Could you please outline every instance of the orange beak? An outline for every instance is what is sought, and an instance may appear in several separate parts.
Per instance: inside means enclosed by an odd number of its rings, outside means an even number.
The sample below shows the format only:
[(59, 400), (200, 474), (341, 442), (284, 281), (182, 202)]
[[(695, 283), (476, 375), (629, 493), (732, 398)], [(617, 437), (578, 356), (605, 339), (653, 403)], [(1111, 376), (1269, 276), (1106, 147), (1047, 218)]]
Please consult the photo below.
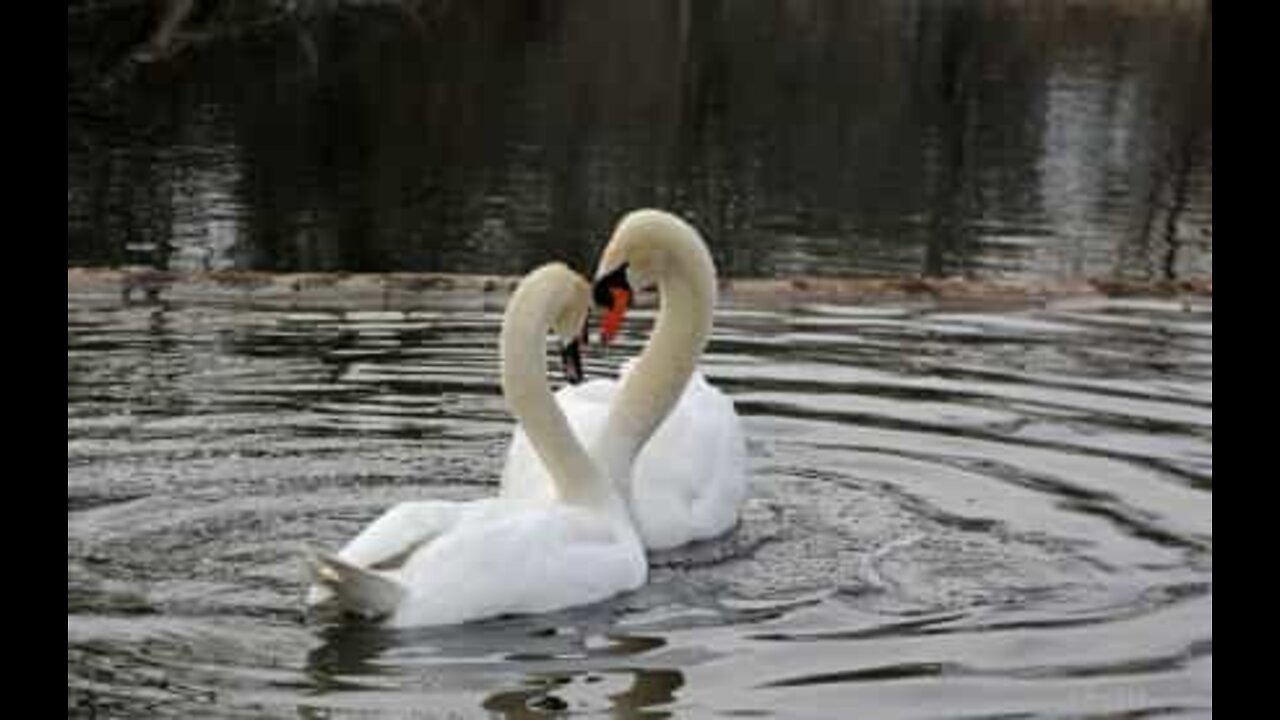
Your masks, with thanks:
[(623, 288), (615, 287), (610, 289), (612, 297), (612, 303), (610, 308), (603, 317), (601, 325), (601, 337), (602, 343), (608, 344), (617, 335), (630, 304), (631, 291)]

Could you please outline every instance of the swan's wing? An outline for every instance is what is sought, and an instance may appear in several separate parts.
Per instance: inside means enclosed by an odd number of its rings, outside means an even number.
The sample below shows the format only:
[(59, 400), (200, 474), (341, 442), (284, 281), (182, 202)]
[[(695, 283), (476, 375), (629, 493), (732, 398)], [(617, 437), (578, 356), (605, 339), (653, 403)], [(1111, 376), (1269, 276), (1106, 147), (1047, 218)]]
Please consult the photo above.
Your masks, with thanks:
[[(419, 548), (443, 534), (457, 522), (465, 508), (465, 504), (446, 501), (412, 501), (399, 503), (373, 521), (335, 555), (338, 560), (361, 569), (377, 571), (394, 571)], [(333, 589), (323, 582), (314, 581), (307, 592), (306, 603), (313, 607), (328, 605), (336, 598)], [(323, 564), (316, 564), (317, 553), (311, 551), (308, 559), (313, 575)]]
[(710, 538), (726, 532), (735, 524), (746, 493), (745, 470), (745, 441), (740, 419), (731, 399), (706, 381), (700, 372), (695, 372), (679, 402), (639, 453), (634, 467), (630, 502), (638, 529), (649, 549), (664, 549), (678, 546), (694, 540)]
[(353, 565), (334, 556), (312, 550), (308, 556), (313, 583), (317, 587), (332, 595), (339, 607), (344, 610), (368, 618), (382, 617), (393, 612), (406, 594), (405, 588), (386, 574)]
[[(552, 479), (532, 446), (522, 426), (518, 425), (513, 431), (501, 480), (501, 497), (532, 500), (550, 500), (553, 496)], [(583, 384), (566, 386), (556, 393), (556, 400), (566, 417), (573, 432), (583, 444), (589, 447), (596, 434), (602, 429), (607, 418), (609, 405), (618, 384), (614, 380), (598, 379)]]
[(539, 613), (598, 601), (643, 584), (647, 570), (644, 552), (627, 529), (617, 527), (603, 515), (567, 505), (516, 502), (499, 499), (491, 501), (484, 512), (470, 515), (448, 533), (412, 557), (398, 577), (410, 593), (396, 613), (395, 624), (408, 625), (448, 623), (512, 613)]
[(403, 502), (394, 506), (367, 526), (337, 554), (340, 559), (360, 567), (382, 570), (393, 570), (419, 547), (448, 531), (458, 520), (466, 508), (466, 503), (427, 500)]
[(706, 413), (713, 419), (710, 424), (714, 429), (707, 441), (713, 449), (708, 454), (709, 466), (694, 499), (693, 512), (694, 539), (705, 539), (717, 536), (731, 529), (736, 524), (747, 493), (746, 442), (741, 419), (737, 413), (732, 399), (713, 386), (706, 384), (707, 394), (703, 403)]

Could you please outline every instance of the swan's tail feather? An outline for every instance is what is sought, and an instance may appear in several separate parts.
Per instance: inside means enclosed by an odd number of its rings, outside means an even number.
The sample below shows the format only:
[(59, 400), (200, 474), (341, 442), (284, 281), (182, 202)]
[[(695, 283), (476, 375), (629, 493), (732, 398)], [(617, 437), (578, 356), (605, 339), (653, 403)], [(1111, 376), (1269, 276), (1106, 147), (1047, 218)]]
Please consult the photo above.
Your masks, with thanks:
[(399, 604), (405, 593), (405, 587), (381, 573), (358, 567), (327, 553), (309, 549), (307, 556), (313, 582), (318, 586), (332, 592), (340, 609), (368, 618), (381, 617), (390, 614)]

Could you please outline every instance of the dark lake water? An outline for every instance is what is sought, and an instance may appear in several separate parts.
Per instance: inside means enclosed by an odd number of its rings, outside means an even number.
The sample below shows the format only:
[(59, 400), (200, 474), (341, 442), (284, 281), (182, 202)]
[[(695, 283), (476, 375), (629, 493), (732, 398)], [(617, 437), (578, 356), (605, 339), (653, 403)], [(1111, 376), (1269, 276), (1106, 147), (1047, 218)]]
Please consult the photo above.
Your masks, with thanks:
[(522, 272), (552, 256), (587, 264), (621, 212), (651, 204), (684, 213), (708, 235), (724, 273), (739, 276), (817, 275), (1124, 276), (1141, 280), (1212, 274), (1212, 19), (1210, 2), (818, 1), (769, 2), (572, 0), (385, 3), (296, 3), (282, 16), (262, 2), (201, 3), (171, 55), (147, 64), (127, 60), (155, 26), (157, 3), (72, 2), (68, 18), (68, 231), (70, 264), (145, 264), (181, 269)]

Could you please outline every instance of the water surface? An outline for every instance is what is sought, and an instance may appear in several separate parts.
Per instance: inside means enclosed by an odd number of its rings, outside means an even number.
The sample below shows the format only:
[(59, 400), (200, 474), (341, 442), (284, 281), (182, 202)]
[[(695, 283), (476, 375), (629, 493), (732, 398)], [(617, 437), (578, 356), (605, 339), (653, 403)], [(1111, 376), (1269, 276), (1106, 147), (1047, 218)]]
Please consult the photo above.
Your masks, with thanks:
[[(738, 403), (750, 441), (750, 497), (740, 527), (725, 539), (655, 557), (649, 584), (607, 603), (550, 615), (404, 633), (308, 620), (301, 611), (304, 543), (337, 548), (393, 502), (421, 498), (467, 499), (493, 494), (511, 427), (496, 384), (499, 305), (462, 299), (402, 311), (280, 310), (173, 304), (121, 304), (118, 296), (68, 295), (68, 703), (71, 714), (195, 717), (542, 717), (568, 711), (592, 717), (1208, 717), (1212, 707), (1212, 309), (1205, 301), (1074, 301), (1017, 312), (907, 305), (730, 307), (721, 310), (705, 370)], [(649, 322), (642, 312), (616, 351), (589, 359), (589, 371), (607, 374), (639, 346)]]

